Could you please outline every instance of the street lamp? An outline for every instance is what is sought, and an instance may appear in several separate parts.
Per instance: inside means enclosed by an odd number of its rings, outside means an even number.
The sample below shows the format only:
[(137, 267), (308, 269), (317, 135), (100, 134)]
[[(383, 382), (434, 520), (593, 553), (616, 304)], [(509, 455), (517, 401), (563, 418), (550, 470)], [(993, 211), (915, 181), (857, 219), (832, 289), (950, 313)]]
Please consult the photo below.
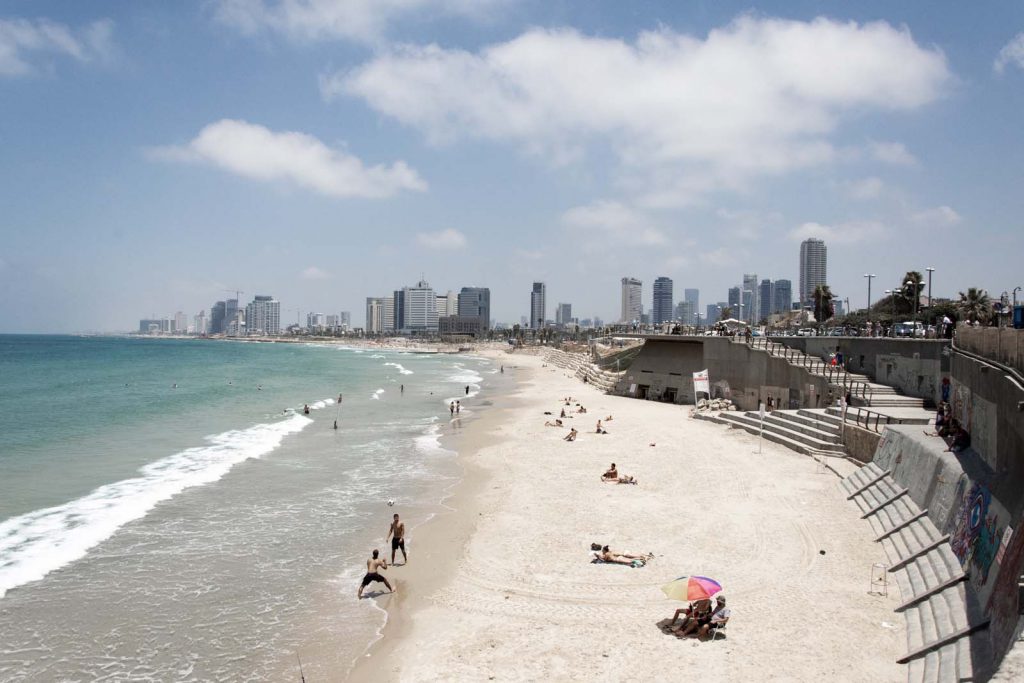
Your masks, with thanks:
[(926, 270), (928, 273), (928, 301), (929, 315), (933, 314), (932, 313), (932, 274), (936, 269), (933, 267), (927, 267)]
[(912, 287), (914, 292), (913, 329), (912, 335), (916, 337), (916, 326), (918, 309), (919, 299), (919, 287), (920, 283), (909, 280), (904, 285), (908, 287)]
[(890, 295), (892, 308), (892, 313), (891, 332), (892, 336), (895, 336), (895, 320), (896, 316), (895, 307), (895, 291), (887, 289), (883, 291), (886, 295)]
[(864, 274), (863, 278), (864, 277), (868, 279), (868, 293), (867, 310), (870, 315), (871, 301), (871, 287), (872, 279), (877, 276), (874, 274)]
[(1014, 309), (1016, 308), (1017, 296), (1017, 291), (1023, 288), (1019, 286), (1013, 289), (1013, 303)]

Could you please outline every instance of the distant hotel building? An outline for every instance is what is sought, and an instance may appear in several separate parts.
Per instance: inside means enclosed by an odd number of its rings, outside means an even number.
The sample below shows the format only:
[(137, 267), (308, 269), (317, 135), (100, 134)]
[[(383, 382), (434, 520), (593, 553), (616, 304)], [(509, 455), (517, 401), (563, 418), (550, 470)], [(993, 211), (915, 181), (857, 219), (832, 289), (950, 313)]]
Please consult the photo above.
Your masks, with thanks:
[(491, 329), (490, 316), (490, 292), (488, 287), (462, 287), (457, 298), (457, 316), (466, 317), (474, 316), (479, 318), (481, 322), (481, 330), (485, 331)]
[(827, 249), (823, 240), (815, 238), (809, 238), (801, 243), (799, 269), (799, 293), (801, 305), (805, 307), (813, 305), (813, 294), (817, 286), (827, 284)]
[(261, 335), (280, 335), (280, 302), (268, 295), (258, 295), (245, 307), (245, 333)]
[(384, 306), (385, 298), (381, 297), (366, 297), (366, 313), (364, 329), (365, 333), (370, 334), (380, 334), (385, 330), (384, 323)]
[(669, 277), (662, 276), (655, 278), (652, 289), (653, 294), (652, 319), (653, 324), (658, 325), (672, 320), (673, 316), (673, 282)]
[(620, 322), (625, 323), (640, 322), (643, 317), (642, 294), (642, 281), (636, 278), (630, 277), (623, 277), (621, 280), (621, 313)]
[(546, 287), (544, 282), (534, 282), (531, 293), (530, 306), (531, 311), (530, 316), (529, 326), (534, 329), (538, 329), (543, 328), (546, 317)]
[(563, 326), (572, 324), (572, 307), (570, 303), (558, 303), (556, 308), (555, 319), (556, 325)]

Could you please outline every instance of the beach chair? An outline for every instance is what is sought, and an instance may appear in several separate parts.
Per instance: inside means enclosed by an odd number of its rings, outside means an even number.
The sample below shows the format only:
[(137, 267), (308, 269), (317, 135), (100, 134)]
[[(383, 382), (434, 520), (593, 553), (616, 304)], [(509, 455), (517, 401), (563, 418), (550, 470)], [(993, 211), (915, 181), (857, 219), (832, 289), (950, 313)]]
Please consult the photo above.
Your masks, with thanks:
[(719, 635), (719, 633), (725, 630), (727, 626), (729, 621), (731, 620), (731, 615), (730, 618), (724, 623), (711, 629), (711, 641), (713, 642)]

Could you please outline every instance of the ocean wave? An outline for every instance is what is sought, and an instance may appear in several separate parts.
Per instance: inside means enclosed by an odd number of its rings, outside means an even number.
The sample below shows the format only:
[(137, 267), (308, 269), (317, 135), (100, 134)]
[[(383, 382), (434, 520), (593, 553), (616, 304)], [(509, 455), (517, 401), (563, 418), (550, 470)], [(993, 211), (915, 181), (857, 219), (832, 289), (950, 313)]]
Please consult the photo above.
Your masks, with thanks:
[(214, 482), (222, 478), (235, 465), (248, 459), (261, 457), (277, 448), (286, 436), (301, 431), (311, 420), (295, 413), (282, 421), (221, 433), (207, 438), (208, 445), (189, 449), (156, 461), (139, 469), (141, 476), (101, 486), (85, 496), (61, 505), (34, 511), (0, 522), (0, 599), (9, 589), (44, 578), (49, 573), (85, 556), (89, 550), (111, 536), (124, 525), (145, 515), (158, 504), (189, 488)]
[(424, 434), (415, 438), (414, 440), (417, 450), (424, 454), (429, 455), (440, 453), (449, 453), (451, 452), (441, 446), (440, 440), (441, 436), (440, 429), (440, 425), (435, 423), (428, 426)]
[(371, 399), (375, 400), (379, 400), (381, 394), (383, 394), (385, 390), (382, 388), (378, 388), (371, 397)]
[(400, 374), (405, 375), (409, 375), (414, 374), (412, 370), (408, 370), (398, 363), (391, 362), (387, 362), (382, 365), (386, 366), (390, 366), (396, 368)]
[(382, 359), (386, 357), (386, 356), (379, 354), (374, 354), (370, 356), (370, 358), (375, 359)]

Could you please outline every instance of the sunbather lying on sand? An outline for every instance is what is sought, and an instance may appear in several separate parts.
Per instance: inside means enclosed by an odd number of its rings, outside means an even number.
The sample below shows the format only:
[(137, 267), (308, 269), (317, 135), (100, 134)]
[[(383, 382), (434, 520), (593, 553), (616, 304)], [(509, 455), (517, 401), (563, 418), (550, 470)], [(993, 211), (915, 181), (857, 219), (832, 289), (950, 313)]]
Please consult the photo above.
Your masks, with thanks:
[(612, 421), (613, 418), (611, 414), (610, 414), (605, 418), (605, 422), (610, 421)]
[(600, 552), (599, 556), (602, 561), (608, 563), (614, 563), (626, 565), (632, 565), (636, 562), (644, 563), (653, 557), (653, 553), (642, 555), (626, 553), (618, 553), (610, 550), (609, 546), (605, 545)]
[(545, 426), (562, 427), (563, 425), (562, 420), (560, 419), (556, 419), (552, 422), (553, 421), (548, 421), (544, 422)]
[(609, 470), (602, 475), (602, 481), (608, 483), (631, 484), (636, 484), (637, 482), (633, 476), (619, 475), (615, 463), (612, 463)]

